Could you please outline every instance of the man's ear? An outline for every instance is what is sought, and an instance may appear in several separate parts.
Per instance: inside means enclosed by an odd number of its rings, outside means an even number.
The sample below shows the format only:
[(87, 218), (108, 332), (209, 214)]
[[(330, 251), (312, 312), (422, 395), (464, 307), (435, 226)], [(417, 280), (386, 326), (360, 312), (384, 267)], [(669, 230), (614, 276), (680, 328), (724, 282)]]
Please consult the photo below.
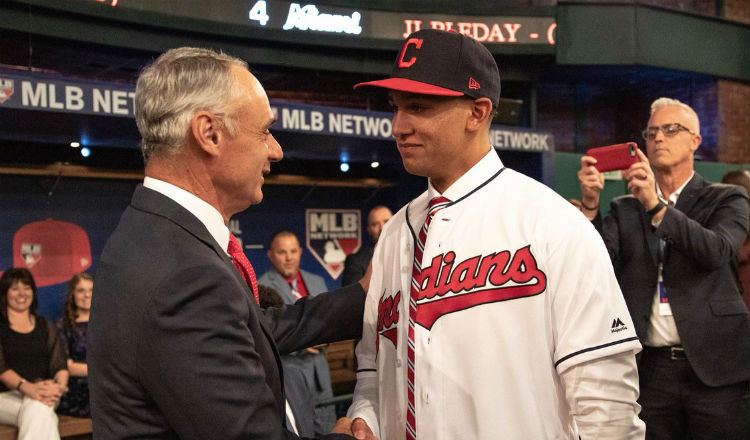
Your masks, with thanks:
[(476, 131), (482, 129), (492, 113), (492, 102), (487, 98), (479, 98), (472, 101), (471, 113), (466, 125), (467, 131)]
[(698, 149), (702, 141), (702, 137), (700, 134), (696, 134), (693, 139), (692, 150), (694, 153)]
[(219, 154), (219, 145), (223, 138), (223, 133), (221, 129), (222, 124), (218, 117), (207, 111), (200, 111), (195, 113), (191, 119), (190, 124), (191, 133), (197, 144), (203, 151), (210, 155), (214, 156)]

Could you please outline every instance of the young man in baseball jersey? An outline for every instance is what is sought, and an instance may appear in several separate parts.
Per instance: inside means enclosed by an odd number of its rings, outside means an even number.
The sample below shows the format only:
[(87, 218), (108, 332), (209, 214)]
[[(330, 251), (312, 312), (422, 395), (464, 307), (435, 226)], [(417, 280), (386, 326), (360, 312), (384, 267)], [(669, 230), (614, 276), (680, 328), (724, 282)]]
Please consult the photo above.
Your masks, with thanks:
[(547, 187), (504, 166), (489, 142), (488, 129), (501, 93), (498, 67), (487, 49), (471, 38), (455, 33), (423, 29), (409, 36), (401, 49), (390, 78), (356, 85), (387, 88), (393, 108), (393, 135), (407, 172), (428, 178), (428, 190), (405, 206), (386, 224), (373, 257), (373, 272), (365, 310), (363, 337), (357, 349), (359, 366), (357, 387), (349, 416), (357, 418), (354, 432), (370, 429), (383, 440), (415, 439), (450, 440), (643, 439), (645, 426), (638, 418), (638, 379), (634, 355), (641, 349), (601, 238), (581, 213)]

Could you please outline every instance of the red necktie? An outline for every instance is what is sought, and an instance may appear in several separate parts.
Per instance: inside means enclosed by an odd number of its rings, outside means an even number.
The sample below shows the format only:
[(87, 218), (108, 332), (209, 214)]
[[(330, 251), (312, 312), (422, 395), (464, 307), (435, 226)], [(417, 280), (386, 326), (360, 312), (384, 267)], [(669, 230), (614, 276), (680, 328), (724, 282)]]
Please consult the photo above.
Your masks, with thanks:
[(259, 298), (257, 282), (255, 272), (247, 257), (244, 253), (240, 244), (236, 237), (230, 233), (228, 247), (227, 251), (231, 258), (234, 265), (240, 273), (245, 281), (252, 291), (256, 302), (259, 302)]
[(415, 379), (415, 352), (414, 348), (415, 344), (414, 339), (417, 310), (417, 304), (416, 303), (421, 286), (422, 279), (421, 272), (421, 266), (423, 251), (429, 226), (433, 217), (436, 213), (450, 204), (450, 200), (444, 197), (436, 197), (429, 201), (427, 217), (418, 235), (418, 240), (414, 252), (414, 259), (410, 292), (408, 331), (407, 356), (407, 396), (408, 400), (407, 411), (406, 436), (407, 440), (416, 440), (416, 426), (414, 389)]

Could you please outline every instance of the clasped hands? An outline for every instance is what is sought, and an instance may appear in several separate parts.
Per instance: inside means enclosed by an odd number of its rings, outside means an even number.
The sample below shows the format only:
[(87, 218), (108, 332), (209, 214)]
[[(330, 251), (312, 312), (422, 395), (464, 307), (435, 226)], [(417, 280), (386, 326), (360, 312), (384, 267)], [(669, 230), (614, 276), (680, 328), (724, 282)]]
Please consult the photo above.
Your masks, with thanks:
[(67, 391), (67, 387), (50, 379), (36, 382), (26, 382), (24, 389), (24, 393), (31, 398), (40, 401), (46, 405), (52, 407), (56, 405), (62, 395)]
[(337, 422), (332, 431), (332, 433), (345, 434), (352, 436), (359, 440), (378, 440), (374, 435), (372, 431), (365, 421), (361, 418), (357, 418), (353, 420), (347, 417), (342, 417)]

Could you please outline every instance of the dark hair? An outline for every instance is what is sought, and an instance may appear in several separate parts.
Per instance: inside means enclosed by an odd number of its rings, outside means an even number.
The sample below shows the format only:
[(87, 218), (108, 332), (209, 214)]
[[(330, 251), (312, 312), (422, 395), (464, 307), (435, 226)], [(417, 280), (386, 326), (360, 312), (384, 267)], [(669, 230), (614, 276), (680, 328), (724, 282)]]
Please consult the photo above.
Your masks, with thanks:
[(743, 170), (734, 170), (726, 173), (722, 178), (721, 182), (724, 183), (738, 185), (745, 188), (746, 192), (750, 195), (750, 172)]
[(299, 243), (299, 240), (297, 236), (291, 231), (287, 229), (281, 229), (272, 233), (269, 240), (267, 249), (271, 249), (273, 243), (277, 237), (282, 236), (293, 236)]
[(7, 296), (9, 290), (15, 283), (20, 282), (31, 287), (32, 293), (32, 302), (29, 311), (33, 316), (37, 317), (38, 300), (37, 299), (37, 288), (33, 277), (30, 271), (25, 268), (7, 268), (0, 278), (0, 319), (7, 324), (8, 320), (7, 307), (8, 307)]
[(259, 301), (259, 305), (261, 308), (274, 307), (281, 307), (284, 305), (284, 301), (277, 290), (271, 287), (263, 285), (258, 285)]
[(75, 290), (79, 282), (83, 280), (94, 281), (93, 276), (85, 272), (80, 272), (82, 273), (75, 274), (68, 283), (64, 315), (62, 319), (62, 326), (67, 330), (71, 330), (75, 329), (75, 320), (77, 316), (77, 308), (74, 297)]

